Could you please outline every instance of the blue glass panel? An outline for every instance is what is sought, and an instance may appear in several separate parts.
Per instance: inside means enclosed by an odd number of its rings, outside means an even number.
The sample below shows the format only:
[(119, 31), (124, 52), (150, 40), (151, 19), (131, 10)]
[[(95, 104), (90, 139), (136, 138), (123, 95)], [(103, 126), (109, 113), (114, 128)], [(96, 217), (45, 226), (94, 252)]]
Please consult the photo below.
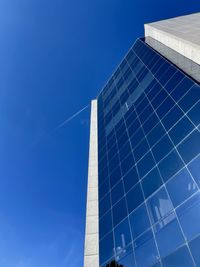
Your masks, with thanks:
[(141, 188), (140, 184), (138, 184), (130, 190), (127, 194), (126, 196), (127, 200), (128, 208), (129, 213), (135, 209), (137, 207), (144, 201)]
[(134, 161), (132, 153), (130, 153), (121, 163), (122, 174), (125, 175), (130, 169), (134, 164)]
[(119, 165), (120, 159), (119, 161), (119, 156), (117, 153), (113, 158), (109, 160), (109, 172), (111, 173), (116, 167), (117, 166)]
[(99, 206), (99, 215), (101, 218), (104, 213), (105, 215), (105, 211), (106, 212), (111, 208), (110, 199), (110, 193), (109, 193), (100, 201)]
[(124, 193), (123, 184), (121, 180), (117, 185), (115, 185), (111, 191), (111, 195), (112, 205), (113, 205), (118, 201), (124, 196)]
[(184, 116), (169, 132), (169, 134), (175, 146), (176, 145), (183, 140), (182, 139), (186, 136), (194, 129), (194, 125), (190, 122), (188, 118)]
[(177, 71), (165, 86), (165, 88), (169, 93), (173, 91), (174, 89), (181, 81), (185, 76), (182, 72), (178, 71)]
[(151, 103), (155, 110), (156, 109), (160, 106), (160, 104), (167, 98), (168, 94), (164, 91), (166, 90), (161, 90), (157, 96), (152, 100), (153, 99), (150, 99)]
[(133, 167), (124, 177), (123, 179), (125, 188), (125, 192), (127, 193), (139, 180), (137, 172), (136, 167)]
[(181, 245), (185, 242), (180, 228), (177, 220), (174, 213), (172, 213), (164, 219), (159, 222), (153, 227), (154, 229), (156, 239), (158, 247), (161, 257), (165, 257), (173, 252)]
[(148, 106), (149, 102), (145, 96), (143, 99), (136, 107), (137, 114), (139, 114)]
[[(163, 74), (160, 79), (159, 79), (162, 85), (165, 85), (169, 80), (169, 78), (171, 78), (177, 70), (175, 66), (171, 65), (170, 66)], [(169, 65), (169, 62), (168, 63)]]
[(117, 251), (126, 249), (127, 245), (131, 242), (131, 237), (130, 230), (129, 226), (128, 219), (126, 219), (120, 223), (114, 230), (115, 242), (115, 247)]
[(152, 99), (162, 90), (162, 86), (158, 83), (155, 84), (155, 85), (148, 94), (148, 98), (151, 100)]
[(198, 194), (194, 196), (185, 203), (180, 206), (177, 210), (177, 214), (179, 218), (183, 231), (187, 239), (190, 240), (197, 235), (200, 234), (200, 195), (198, 192)]
[(187, 114), (192, 121), (196, 126), (200, 124), (200, 101), (187, 113), (189, 114)]
[(131, 228), (132, 232), (133, 239), (137, 238), (140, 235), (150, 227), (150, 224), (147, 211), (145, 204), (144, 204), (141, 206), (132, 213), (131, 213), (129, 217), (130, 221)]
[(169, 96), (164, 100), (164, 102), (158, 107), (157, 111), (156, 111), (160, 119), (162, 119), (175, 104), (174, 100)]
[(131, 142), (127, 141), (124, 146), (119, 148), (120, 161), (124, 161), (122, 160), (125, 159), (127, 155), (131, 152), (131, 148), (130, 143)]
[(175, 99), (173, 100), (177, 101), (183, 97), (189, 90), (194, 84), (194, 82), (190, 79), (186, 77), (178, 84), (178, 85), (175, 89), (171, 94), (171, 96)]
[(112, 232), (105, 237), (105, 238), (100, 241), (99, 248), (100, 264), (101, 264), (107, 261), (112, 257), (113, 257), (114, 247), (113, 237), (113, 233)]
[(193, 159), (196, 156), (200, 153), (200, 134), (198, 130), (195, 130), (178, 146), (179, 153), (180, 153), (182, 157), (185, 162), (186, 163), (187, 163)]
[(186, 112), (200, 99), (200, 88), (196, 83), (189, 91), (179, 102), (180, 107)]
[(169, 155), (160, 162), (158, 166), (162, 176), (163, 180), (166, 181), (170, 178), (183, 167), (184, 164), (183, 163), (178, 154), (174, 149)]
[(133, 148), (135, 148), (138, 144), (144, 137), (144, 136), (143, 132), (141, 128), (139, 128), (136, 133), (132, 136), (130, 138), (131, 143)]
[(159, 162), (165, 155), (166, 157), (166, 154), (173, 149), (173, 145), (168, 136), (166, 134), (152, 149), (152, 151), (157, 162)]
[(200, 255), (199, 251), (200, 245), (200, 236), (198, 236), (198, 237), (194, 239), (190, 242), (189, 241), (189, 245), (191, 252), (196, 264), (196, 266), (200, 266)]
[(158, 254), (153, 236), (152, 232), (150, 229), (148, 232), (143, 235), (134, 242), (135, 253), (137, 266), (140, 267), (147, 267), (151, 266), (157, 262), (158, 260)]
[(144, 132), (147, 134), (150, 132), (159, 121), (158, 118), (154, 112), (147, 120), (143, 125)]
[(196, 181), (199, 186), (200, 186), (200, 156), (199, 156), (193, 160), (188, 166), (189, 169), (193, 177)]
[[(184, 169), (178, 173), (175, 177), (166, 184), (166, 187), (170, 196), (171, 199), (174, 206), (175, 207), (179, 205), (185, 200), (198, 190), (198, 189), (195, 183), (186, 169)], [(178, 191), (177, 189), (178, 187)]]
[(165, 132), (165, 131), (162, 125), (160, 124), (162, 123), (158, 123), (147, 136), (148, 141), (150, 145), (151, 146), (152, 146), (157, 142), (164, 136)]
[(138, 165), (138, 167), (140, 178), (144, 177), (144, 175), (150, 171), (153, 167), (155, 164), (154, 160), (152, 156), (151, 152), (148, 152), (138, 163), (137, 167)]
[(162, 118), (162, 122), (166, 130), (168, 130), (181, 118), (184, 114), (181, 110), (176, 104), (166, 115), (166, 116)]
[[(132, 134), (136, 134), (136, 132), (140, 126), (140, 123), (138, 119), (134, 120), (134, 122), (130, 125), (131, 124), (127, 124), (127, 127), (129, 127), (128, 130), (129, 135), (132, 136), (134, 135)], [(142, 137), (138, 135), (138, 137), (137, 135), (138, 139), (139, 139)], [(132, 144), (134, 147), (135, 142), (134, 144), (134, 140)]]
[(106, 179), (104, 183), (99, 187), (99, 199), (101, 199), (106, 195), (104, 194), (108, 193), (109, 189), (109, 179)]
[(178, 249), (178, 250), (171, 254), (167, 257), (162, 260), (162, 263), (163, 267), (195, 267), (195, 266), (189, 252), (187, 247), (185, 246), (182, 247)]
[(122, 259), (119, 261), (119, 265), (120, 264), (125, 267), (135, 267), (135, 262), (133, 254), (134, 253), (130, 253), (130, 254), (126, 256)]
[(141, 123), (142, 124), (146, 121), (149, 116), (153, 113), (153, 109), (149, 104), (146, 108), (139, 116)]
[(151, 222), (154, 223), (156, 222), (168, 214), (173, 208), (172, 204), (167, 195), (165, 188), (161, 188), (160, 190), (147, 201), (147, 206), (149, 211)]
[(144, 140), (140, 142), (138, 146), (134, 149), (135, 160), (136, 162), (146, 154), (149, 149), (148, 143), (147, 143), (146, 139), (142, 139)]
[(158, 171), (157, 167), (155, 168), (147, 174), (147, 175), (142, 181), (143, 192), (144, 192), (146, 198), (148, 197), (159, 188), (162, 184), (162, 180)]
[(123, 198), (114, 206), (113, 207), (113, 220), (114, 226), (115, 226), (126, 217), (127, 217), (127, 210), (126, 205), (125, 198)]
[(110, 175), (110, 182), (111, 188), (120, 180), (122, 175), (121, 174), (121, 170), (119, 166), (117, 166), (117, 167)]
[(112, 220), (111, 211), (110, 211), (106, 213), (102, 218), (99, 223), (99, 238), (102, 239), (103, 237), (104, 236), (109, 232), (112, 230)]

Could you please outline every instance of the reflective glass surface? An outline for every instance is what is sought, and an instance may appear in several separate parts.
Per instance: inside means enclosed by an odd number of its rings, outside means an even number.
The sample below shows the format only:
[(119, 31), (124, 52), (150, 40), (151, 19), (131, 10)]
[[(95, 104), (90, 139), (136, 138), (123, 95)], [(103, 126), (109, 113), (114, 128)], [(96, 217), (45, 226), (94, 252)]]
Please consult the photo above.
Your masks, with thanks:
[(197, 83), (154, 50), (142, 39), (138, 39), (120, 64), (117, 69), (98, 96), (98, 161), (99, 183), (99, 196), (100, 266), (105, 267), (113, 259), (125, 267), (169, 267), (181, 267), (200, 266), (199, 248), (200, 222), (200, 120), (200, 87)]

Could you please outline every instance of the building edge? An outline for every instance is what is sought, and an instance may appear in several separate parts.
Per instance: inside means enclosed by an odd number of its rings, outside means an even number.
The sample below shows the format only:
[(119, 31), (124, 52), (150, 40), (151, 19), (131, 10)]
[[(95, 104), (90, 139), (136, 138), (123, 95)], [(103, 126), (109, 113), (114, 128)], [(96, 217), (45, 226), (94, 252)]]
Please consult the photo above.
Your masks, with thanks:
[(99, 267), (99, 216), (98, 205), (99, 207), (98, 198), (98, 129), (97, 108), (98, 110), (97, 104), (97, 100), (91, 100), (91, 107), (90, 130), (90, 136), (89, 153), (88, 176), (87, 196), (86, 219), (85, 237), (84, 258), (84, 267)]

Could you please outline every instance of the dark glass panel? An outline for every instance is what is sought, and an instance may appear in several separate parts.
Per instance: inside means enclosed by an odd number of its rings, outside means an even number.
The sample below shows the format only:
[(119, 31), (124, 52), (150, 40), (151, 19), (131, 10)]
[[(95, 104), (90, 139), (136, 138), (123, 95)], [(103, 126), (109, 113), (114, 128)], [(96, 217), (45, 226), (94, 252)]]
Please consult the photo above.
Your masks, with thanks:
[(188, 166), (189, 171), (190, 171), (193, 177), (196, 181), (199, 186), (200, 186), (200, 156), (199, 156), (193, 160)]
[(111, 208), (110, 199), (110, 193), (109, 193), (100, 201), (99, 206), (99, 214), (100, 218)]
[(127, 216), (127, 210), (126, 205), (125, 198), (123, 198), (114, 206), (113, 207), (113, 220), (114, 226), (115, 226)]
[(189, 121), (187, 117), (184, 116), (169, 132), (169, 134), (174, 144), (175, 145), (176, 145), (186, 136), (194, 129), (194, 125)]
[(162, 266), (165, 267), (195, 267), (195, 266), (192, 259), (187, 247), (185, 246), (182, 247), (178, 249), (178, 250), (171, 254), (167, 257), (162, 260)]
[(111, 191), (111, 195), (112, 205), (113, 205), (118, 201), (124, 196), (124, 192), (122, 180), (116, 185), (115, 185)]
[(161, 161), (158, 166), (163, 179), (165, 181), (169, 180), (174, 174), (180, 170), (183, 166), (184, 165), (177, 152), (175, 151), (177, 150), (173, 150), (170, 154)]
[(200, 153), (200, 132), (197, 130), (195, 130), (178, 146), (178, 150), (182, 157), (185, 162), (186, 163), (187, 163), (193, 159), (196, 156)]
[(185, 168), (182, 170), (171, 179), (166, 185), (166, 187), (170, 196), (171, 199), (174, 206), (175, 207), (179, 205), (185, 200), (197, 191), (198, 189), (195, 183), (190, 175), (186, 169)]
[(165, 189), (166, 188), (161, 188), (161, 189), (147, 201), (147, 205), (149, 212), (150, 217), (152, 224), (153, 224), (167, 215), (173, 208), (172, 204), (169, 198)]
[(128, 207), (129, 213), (139, 206), (144, 200), (141, 188), (141, 186), (142, 185), (138, 184), (130, 190), (127, 194), (126, 196), (127, 200)]
[(108, 212), (100, 219), (99, 224), (99, 238), (101, 239), (108, 233), (112, 231), (112, 220), (111, 211)]
[(147, 230), (150, 226), (149, 218), (148, 215), (147, 210), (145, 204), (141, 205), (143, 206), (138, 207), (135, 211), (131, 213), (129, 217), (130, 221), (131, 228), (133, 239), (137, 238), (140, 235)]
[(161, 257), (164, 257), (170, 254), (175, 251), (178, 247), (182, 245), (185, 241), (183, 237), (182, 233), (177, 220), (174, 213), (172, 213), (159, 222), (153, 227), (154, 229), (156, 239), (158, 247)]
[(142, 185), (144, 194), (146, 198), (147, 198), (157, 190), (162, 184), (162, 180), (161, 178), (157, 167), (156, 167), (151, 171), (150, 171), (147, 175), (142, 181)]
[(198, 194), (194, 196), (186, 202), (180, 206), (177, 210), (177, 214), (184, 233), (187, 239), (190, 240), (199, 234), (200, 234), (200, 195), (198, 192)]
[(101, 264), (107, 261), (113, 257), (114, 247), (113, 234), (111, 231), (111, 233), (107, 235), (104, 239), (100, 241), (99, 245), (99, 249), (100, 263)]
[(135, 253), (137, 266), (140, 267), (147, 267), (151, 266), (157, 262), (159, 257), (158, 254), (153, 236), (152, 231), (150, 230), (139, 238), (134, 242)]
[(128, 219), (125, 219), (114, 229), (115, 245), (116, 250), (122, 250), (126, 249), (127, 245), (131, 242), (131, 237), (129, 225)]

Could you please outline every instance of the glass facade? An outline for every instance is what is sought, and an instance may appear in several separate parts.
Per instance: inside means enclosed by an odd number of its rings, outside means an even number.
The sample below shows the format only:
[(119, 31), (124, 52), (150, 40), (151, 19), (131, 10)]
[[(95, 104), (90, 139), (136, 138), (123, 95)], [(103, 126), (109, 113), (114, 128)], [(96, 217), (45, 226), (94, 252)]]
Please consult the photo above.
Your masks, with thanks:
[(98, 151), (99, 185), (99, 244), (100, 266), (105, 267), (113, 260), (125, 267), (147, 267), (151, 266), (180, 267), (200, 266), (200, 194), (199, 190), (200, 182), (200, 86), (193, 80), (154, 50), (142, 39), (138, 39), (123, 60), (98, 97)]

